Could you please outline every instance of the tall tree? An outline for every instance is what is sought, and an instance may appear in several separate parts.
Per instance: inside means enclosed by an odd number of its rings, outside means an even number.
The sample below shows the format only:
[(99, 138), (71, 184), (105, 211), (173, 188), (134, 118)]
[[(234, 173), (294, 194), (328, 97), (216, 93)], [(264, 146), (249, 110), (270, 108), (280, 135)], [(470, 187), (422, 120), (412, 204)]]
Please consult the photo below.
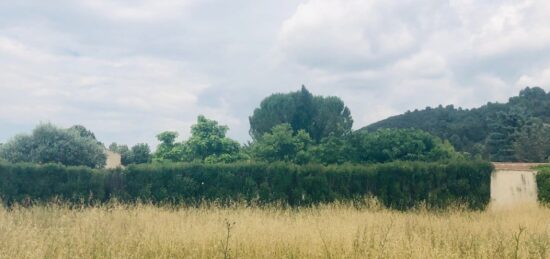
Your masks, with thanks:
[(181, 142), (174, 142), (177, 137), (177, 132), (164, 132), (156, 136), (163, 143), (159, 144), (153, 158), (154, 161), (194, 161), (217, 162), (233, 162), (239, 160), (244, 159), (240, 151), (240, 144), (236, 141), (229, 138), (226, 135), (228, 127), (223, 125), (219, 125), (217, 121), (208, 119), (202, 115), (197, 117), (197, 123), (191, 126), (191, 136), (188, 140)]
[(293, 131), (291, 126), (287, 123), (284, 124), (276, 125), (271, 132), (266, 133), (252, 144), (251, 149), (253, 158), (257, 160), (270, 162), (281, 161), (291, 162), (300, 164), (310, 162), (310, 155), (308, 151), (312, 141), (308, 133), (304, 130)]
[(166, 131), (156, 135), (157, 139), (161, 142), (157, 147), (156, 151), (153, 155), (153, 161), (159, 162), (170, 161), (174, 162), (181, 161), (183, 152), (185, 147), (180, 143), (175, 142), (178, 136), (177, 132), (170, 131)]
[(523, 162), (548, 162), (550, 154), (550, 126), (545, 124), (539, 119), (531, 119), (521, 129), (517, 134), (517, 136), (513, 146), (517, 160)]
[(499, 111), (489, 118), (489, 127), (490, 133), (487, 138), (487, 150), (489, 154), (489, 158), (493, 161), (501, 161), (506, 162), (517, 161), (517, 159), (513, 145), (517, 138), (517, 134), (524, 125), (528, 119), (525, 110), (519, 107), (514, 107), (507, 111)]
[(217, 121), (208, 119), (200, 114), (197, 119), (197, 123), (191, 127), (191, 137), (184, 143), (187, 147), (186, 160), (190, 161), (195, 160), (215, 162), (216, 161), (231, 162), (240, 159), (239, 155), (240, 149), (240, 143), (225, 136), (229, 128), (224, 125), (219, 125)]
[(3, 145), (0, 151), (0, 155), (8, 161), (13, 162), (50, 163), (60, 163), (66, 165), (82, 165), (92, 167), (101, 167), (105, 165), (106, 157), (103, 146), (95, 139), (89, 134), (80, 135), (79, 131), (72, 129), (62, 129), (50, 124), (39, 124), (33, 131), (31, 135), (18, 135)]
[(249, 117), (250, 125), (250, 133), (253, 139), (259, 139), (266, 133), (270, 132), (274, 126), (281, 124), (288, 123), (294, 132), (301, 130), (305, 131), (312, 137), (315, 142), (320, 142), (322, 138), (327, 137), (332, 134), (337, 137), (342, 136), (351, 132), (353, 122), (350, 111), (338, 97), (331, 97), (313, 96), (303, 85), (300, 91), (283, 94), (274, 94), (266, 98), (261, 102), (260, 107), (255, 109), (252, 116)]
[(134, 164), (142, 164), (151, 162), (151, 152), (148, 144), (143, 143), (139, 143), (131, 147), (131, 158), (132, 156), (131, 162)]

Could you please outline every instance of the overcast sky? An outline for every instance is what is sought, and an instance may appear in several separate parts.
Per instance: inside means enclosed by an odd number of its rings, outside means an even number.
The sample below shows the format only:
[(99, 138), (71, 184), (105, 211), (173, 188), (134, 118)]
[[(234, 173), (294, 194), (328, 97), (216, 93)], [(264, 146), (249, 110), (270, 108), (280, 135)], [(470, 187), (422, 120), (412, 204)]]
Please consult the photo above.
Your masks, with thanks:
[(539, 86), (550, 90), (550, 1), (544, 0), (448, 0), (309, 0), (78, 0), (0, 0), (0, 142), (4, 142), (17, 133), (28, 132), (39, 122), (50, 122), (65, 127), (80, 123), (89, 128), (105, 143), (118, 142), (132, 145), (141, 141), (156, 146), (155, 135), (163, 130), (176, 130), (185, 139), (198, 114), (203, 114), (230, 127), (229, 136), (243, 142), (248, 140), (248, 117), (263, 98), (274, 92), (296, 91), (303, 84), (314, 94), (340, 96), (351, 109), (356, 129), (389, 116), (418, 108), (450, 104), (470, 108), (492, 101), (505, 101), (526, 86)]

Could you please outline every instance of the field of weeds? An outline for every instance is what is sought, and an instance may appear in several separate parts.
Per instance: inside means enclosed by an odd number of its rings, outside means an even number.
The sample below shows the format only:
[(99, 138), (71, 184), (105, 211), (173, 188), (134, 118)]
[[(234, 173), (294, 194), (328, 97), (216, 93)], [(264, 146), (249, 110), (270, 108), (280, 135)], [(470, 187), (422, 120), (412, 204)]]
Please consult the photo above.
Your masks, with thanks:
[(550, 209), (533, 206), (475, 212), (456, 209), (444, 212), (431, 212), (424, 210), (401, 212), (372, 207), (359, 209), (351, 205), (335, 204), (312, 208), (292, 209), (236, 206), (229, 208), (206, 206), (198, 208), (172, 208), (147, 205), (135, 205), (131, 206), (112, 204), (98, 207), (70, 208), (62, 205), (4, 208), (0, 208), (0, 257), (5, 258), (548, 258), (550, 254)]

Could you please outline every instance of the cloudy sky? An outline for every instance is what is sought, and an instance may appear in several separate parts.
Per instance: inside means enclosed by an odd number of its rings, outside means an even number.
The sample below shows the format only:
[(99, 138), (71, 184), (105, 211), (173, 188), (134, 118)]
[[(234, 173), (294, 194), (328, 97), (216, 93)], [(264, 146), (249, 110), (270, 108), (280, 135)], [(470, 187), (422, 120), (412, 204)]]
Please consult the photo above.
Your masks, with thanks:
[(81, 124), (94, 131), (101, 141), (131, 144), (146, 142), (156, 146), (155, 134), (165, 130), (178, 130), (184, 139), (198, 114), (203, 114), (231, 127), (228, 135), (241, 141), (248, 141), (248, 117), (264, 97), (272, 93), (294, 91), (304, 84), (315, 94), (340, 96), (351, 109), (356, 128), (407, 110), (429, 106), (452, 104), (469, 108), (491, 101), (504, 101), (525, 86), (540, 86), (550, 91), (550, 2), (546, 0), (311, 0), (307, 1), (289, 0), (39, 0), (0, 1), (0, 143), (17, 133), (28, 132), (39, 122), (50, 122), (62, 126)]

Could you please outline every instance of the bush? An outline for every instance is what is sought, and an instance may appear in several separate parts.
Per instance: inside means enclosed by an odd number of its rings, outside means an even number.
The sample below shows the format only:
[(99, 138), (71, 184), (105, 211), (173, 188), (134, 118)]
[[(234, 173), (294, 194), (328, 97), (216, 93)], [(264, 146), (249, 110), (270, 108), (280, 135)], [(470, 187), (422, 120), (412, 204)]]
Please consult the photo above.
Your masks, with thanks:
[(22, 203), (26, 203), (30, 201), (37, 202), (48, 202), (54, 199), (59, 199), (73, 203), (90, 203), (96, 201), (106, 201), (107, 195), (105, 185), (106, 179), (110, 173), (104, 170), (95, 169), (91, 169), (87, 167), (67, 167), (62, 165), (56, 164), (37, 165), (33, 164), (12, 164), (0, 163), (0, 198), (4, 203), (11, 204), (15, 202)]
[(538, 194), (538, 198), (539, 202), (546, 205), (550, 204), (550, 166), (541, 166), (537, 168), (538, 172), (536, 176), (536, 181)]
[(444, 163), (410, 162), (397, 162), (384, 164), (324, 166), (320, 165), (298, 165), (283, 163), (266, 164), (262, 163), (207, 164), (199, 163), (133, 165), (121, 170), (103, 170), (55, 165), (38, 166), (34, 165), (0, 164), (0, 198), (7, 203), (22, 202), (27, 199), (47, 201), (55, 197), (71, 202), (103, 202), (113, 198), (126, 202), (144, 202), (179, 204), (198, 204), (204, 201), (214, 201), (223, 204), (236, 201), (258, 204), (279, 203), (291, 206), (300, 206), (337, 201), (362, 199), (366, 196), (375, 196), (387, 207), (398, 209), (407, 209), (423, 204), (433, 208), (443, 208), (456, 203), (466, 204), (469, 209), (483, 209), (490, 201), (490, 175), (493, 169), (491, 164), (484, 162), (455, 161)]

